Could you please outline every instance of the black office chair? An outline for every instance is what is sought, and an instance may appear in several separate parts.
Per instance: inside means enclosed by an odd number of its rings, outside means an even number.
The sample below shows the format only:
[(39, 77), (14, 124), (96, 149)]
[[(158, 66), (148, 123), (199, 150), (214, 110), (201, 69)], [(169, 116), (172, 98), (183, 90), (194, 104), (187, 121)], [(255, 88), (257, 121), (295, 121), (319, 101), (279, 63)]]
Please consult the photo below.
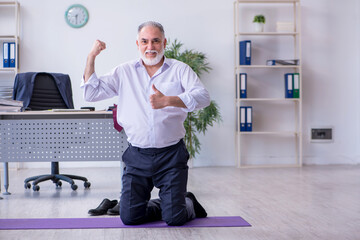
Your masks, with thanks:
[[(14, 87), (13, 99), (23, 101), (25, 107), (29, 110), (67, 109), (72, 109), (73, 105), (70, 76), (64, 74), (50, 73), (19, 73), (16, 77)], [(62, 183), (60, 180), (70, 183), (73, 190), (76, 190), (78, 187), (72, 179), (84, 181), (84, 187), (89, 188), (91, 184), (88, 182), (87, 178), (79, 176), (66, 174), (59, 174), (59, 162), (51, 162), (51, 174), (35, 176), (25, 179), (25, 184), (24, 186), (26, 189), (31, 187), (30, 181), (33, 181), (33, 191), (39, 191), (40, 189), (38, 183), (48, 180), (52, 180), (56, 185), (56, 187), (61, 187)]]

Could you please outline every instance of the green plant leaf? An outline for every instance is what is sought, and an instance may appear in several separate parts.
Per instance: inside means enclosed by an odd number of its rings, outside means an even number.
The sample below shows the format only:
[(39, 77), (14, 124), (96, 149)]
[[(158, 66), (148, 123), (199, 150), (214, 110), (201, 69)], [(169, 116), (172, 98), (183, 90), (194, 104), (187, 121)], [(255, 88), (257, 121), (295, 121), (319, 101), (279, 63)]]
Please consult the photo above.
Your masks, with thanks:
[[(211, 101), (210, 105), (205, 108), (188, 114), (187, 118), (184, 122), (184, 126), (186, 133), (184, 139), (187, 149), (191, 157), (194, 158), (200, 152), (201, 146), (200, 142), (196, 134), (199, 133), (205, 134), (209, 126), (213, 126), (214, 122), (218, 122), (222, 121), (218, 106), (214, 101)], [(190, 66), (194, 72), (198, 75), (199, 79), (202, 73), (206, 72), (208, 73), (211, 69), (207, 61), (207, 57), (204, 53), (192, 50), (185, 50), (181, 52), (180, 49), (182, 48), (183, 44), (176, 39), (171, 44), (168, 40), (164, 55), (168, 58), (172, 58), (183, 62)]]
[(256, 23), (254, 22), (260, 23), (264, 23), (265, 25), (265, 16), (263, 15), (258, 15), (254, 16), (253, 22)]

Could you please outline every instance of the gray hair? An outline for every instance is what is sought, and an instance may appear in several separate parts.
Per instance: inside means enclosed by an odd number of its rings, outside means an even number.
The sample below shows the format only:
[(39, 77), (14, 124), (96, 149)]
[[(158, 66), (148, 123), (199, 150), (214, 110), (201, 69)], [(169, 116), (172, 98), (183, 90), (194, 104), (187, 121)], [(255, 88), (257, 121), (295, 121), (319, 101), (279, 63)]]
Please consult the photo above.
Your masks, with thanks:
[(159, 23), (154, 21), (149, 21), (145, 22), (140, 25), (139, 24), (138, 31), (138, 35), (142, 29), (147, 26), (150, 26), (158, 28), (162, 34), (165, 39), (165, 34), (163, 26)]

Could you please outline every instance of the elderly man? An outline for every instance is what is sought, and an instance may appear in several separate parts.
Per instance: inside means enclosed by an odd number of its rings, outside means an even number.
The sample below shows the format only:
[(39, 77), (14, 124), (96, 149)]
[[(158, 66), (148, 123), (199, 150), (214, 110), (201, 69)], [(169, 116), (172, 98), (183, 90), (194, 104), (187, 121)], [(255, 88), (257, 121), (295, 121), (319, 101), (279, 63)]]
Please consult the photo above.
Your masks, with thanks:
[[(100, 40), (96, 40), (88, 56), (85, 70), (81, 85), (84, 90), (84, 97), (86, 101), (97, 101), (117, 96), (118, 100), (117, 118), (119, 123), (124, 129), (128, 137), (129, 147), (123, 154), (122, 159), (126, 165), (122, 178), (122, 192), (120, 200), (120, 217), (124, 224), (134, 225), (163, 219), (168, 225), (182, 225), (186, 222), (197, 217), (206, 217), (207, 213), (192, 193), (187, 191), (188, 168), (187, 163), (189, 156), (183, 140), (185, 133), (183, 124), (188, 112), (208, 106), (210, 102), (209, 94), (197, 76), (188, 65), (173, 59), (164, 58), (164, 50), (166, 46), (166, 40), (163, 26), (156, 22), (145, 22), (139, 26), (136, 43), (140, 54), (140, 59), (122, 64), (116, 67), (108, 74), (98, 77), (95, 72), (95, 58), (106, 48), (106, 44)], [(153, 187), (160, 188), (159, 199), (150, 200)]]

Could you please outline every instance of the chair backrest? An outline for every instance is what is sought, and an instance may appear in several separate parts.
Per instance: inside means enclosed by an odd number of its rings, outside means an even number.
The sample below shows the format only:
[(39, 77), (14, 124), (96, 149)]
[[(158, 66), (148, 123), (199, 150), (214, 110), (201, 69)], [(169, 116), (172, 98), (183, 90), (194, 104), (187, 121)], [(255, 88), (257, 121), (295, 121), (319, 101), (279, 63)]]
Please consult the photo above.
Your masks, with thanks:
[(34, 84), (33, 91), (28, 108), (29, 107), (32, 110), (37, 110), (58, 109), (66, 109), (68, 108), (65, 103), (63, 99), (57, 86), (55, 81), (51, 75), (44, 73), (40, 73), (36, 75)]
[(120, 126), (117, 120), (117, 106), (115, 103), (114, 106), (112, 109), (113, 115), (113, 119), (114, 127), (117, 131), (121, 132), (123, 128), (121, 125)]

